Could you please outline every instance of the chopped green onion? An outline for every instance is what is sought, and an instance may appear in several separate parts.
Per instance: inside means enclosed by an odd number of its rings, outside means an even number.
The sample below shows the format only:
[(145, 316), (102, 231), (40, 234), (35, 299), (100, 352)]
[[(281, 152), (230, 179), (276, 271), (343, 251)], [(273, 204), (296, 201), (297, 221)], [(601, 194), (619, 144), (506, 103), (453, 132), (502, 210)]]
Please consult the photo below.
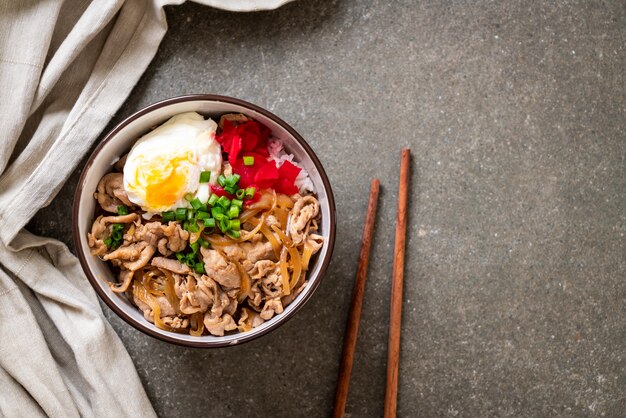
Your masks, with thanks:
[(245, 190), (243, 189), (238, 189), (235, 194), (238, 200), (239, 199), (243, 199), (245, 196)]
[(201, 262), (197, 262), (199, 263), (195, 263), (194, 268), (195, 272), (200, 274), (205, 273), (204, 264)]
[(240, 229), (240, 220), (238, 219), (234, 219), (230, 221), (230, 229), (234, 231), (239, 231)]
[(223, 208), (226, 209), (230, 206), (231, 202), (230, 201), (226, 196), (223, 196), (218, 199), (217, 204)]
[(215, 219), (211, 218), (209, 218), (204, 221), (205, 227), (206, 228), (215, 228)]
[(193, 233), (196, 233), (200, 231), (199, 225), (194, 221), (188, 221), (190, 222), (186, 222), (187, 226), (186, 230)]
[(187, 209), (187, 217), (186, 215), (187, 220), (191, 220), (193, 219), (195, 215), (195, 211), (191, 209)]
[(232, 219), (238, 217), (240, 212), (239, 208), (236, 206), (231, 206), (228, 211), (228, 217)]
[(225, 216), (220, 219), (219, 222), (219, 226), (223, 233), (229, 230), (230, 228), (230, 220)]
[(119, 205), (121, 206), (117, 206), (117, 211), (118, 215), (123, 216), (123, 215), (127, 215), (129, 213), (128, 208), (128, 207), (124, 205)]
[(231, 194), (235, 194), (237, 190), (237, 184), (240, 180), (241, 176), (237, 174), (226, 176), (223, 182), (222, 186), (227, 192)]
[(198, 246), (199, 246), (197, 242), (196, 242), (192, 244), (190, 244), (190, 248), (192, 249), (193, 254), (196, 254), (198, 250)]
[(202, 247), (205, 248), (209, 248), (210, 245), (208, 241), (205, 240), (201, 237), (199, 237), (197, 241), (198, 242), (199, 242)]
[(218, 184), (223, 187), (225, 186), (226, 182), (226, 177), (224, 175), (220, 175), (218, 178)]
[(191, 220), (185, 221), (183, 225), (183, 229), (190, 232), (195, 233), (200, 231), (200, 226), (201, 226), (193, 217)]
[(227, 234), (234, 238), (240, 238), (240, 233), (239, 231), (231, 230), (226, 232)]
[(178, 259), (178, 261), (182, 263), (185, 259), (185, 255), (183, 253), (179, 252), (175, 254), (177, 259)]
[(196, 197), (190, 201), (190, 205), (192, 206), (194, 210), (205, 210), (206, 208), (206, 206), (201, 202), (199, 198)]
[(168, 222), (173, 221), (176, 219), (176, 215), (174, 211), (166, 211), (161, 213), (163, 223), (164, 222)]
[(211, 216), (211, 214), (205, 211), (198, 211), (196, 214), (196, 218), (200, 220), (202, 220), (209, 219)]
[(212, 194), (209, 199), (207, 203), (211, 206), (215, 206), (215, 205), (219, 198), (216, 194)]
[(191, 193), (187, 193), (184, 195), (184, 199), (188, 202), (192, 199), (194, 195)]
[(234, 199), (232, 199), (231, 202), (231, 206), (234, 206), (239, 208), (240, 209), (242, 208), (243, 202), (242, 200)]
[(176, 208), (175, 214), (176, 220), (180, 221), (184, 221), (187, 217), (187, 209), (185, 208), (178, 208), (177, 210)]
[(211, 172), (209, 171), (203, 171), (202, 173), (201, 171), (199, 182), (202, 183), (206, 183), (210, 182), (211, 174)]
[(222, 208), (218, 206), (213, 206), (211, 210), (211, 213), (214, 218), (218, 216), (216, 215), (221, 215), (223, 214), (223, 210)]
[(256, 188), (254, 187), (249, 187), (245, 189), (245, 195), (247, 198), (251, 198), (254, 197), (256, 190)]
[(243, 160), (245, 166), (250, 166), (254, 165), (254, 156), (245, 156), (244, 155)]
[(106, 245), (108, 249), (114, 249), (120, 246), (123, 240), (123, 236), (124, 224), (113, 224), (111, 228), (111, 233), (109, 237), (104, 240), (104, 244)]

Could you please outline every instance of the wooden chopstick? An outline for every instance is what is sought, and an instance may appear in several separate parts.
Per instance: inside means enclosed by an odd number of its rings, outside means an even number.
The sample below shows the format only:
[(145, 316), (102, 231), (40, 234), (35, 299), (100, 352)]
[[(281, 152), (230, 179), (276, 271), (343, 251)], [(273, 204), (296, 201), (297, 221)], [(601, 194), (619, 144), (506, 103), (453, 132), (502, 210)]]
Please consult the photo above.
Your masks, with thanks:
[(344, 339), (342, 356), (334, 404), (333, 415), (334, 418), (339, 418), (343, 417), (347, 400), (348, 391), (360, 319), (370, 252), (374, 229), (380, 184), (378, 179), (372, 180), (368, 206), (366, 216), (358, 265), (355, 280), (352, 298)]
[(398, 198), (398, 210), (397, 214), (392, 284), (390, 318), (389, 329), (387, 373), (384, 413), (384, 418), (394, 418), (396, 414), (398, 382), (398, 369), (399, 363), (402, 305), (403, 280), (406, 236), (407, 202), (407, 196), (409, 184), (410, 160), (410, 152), (409, 148), (403, 148), (402, 152)]

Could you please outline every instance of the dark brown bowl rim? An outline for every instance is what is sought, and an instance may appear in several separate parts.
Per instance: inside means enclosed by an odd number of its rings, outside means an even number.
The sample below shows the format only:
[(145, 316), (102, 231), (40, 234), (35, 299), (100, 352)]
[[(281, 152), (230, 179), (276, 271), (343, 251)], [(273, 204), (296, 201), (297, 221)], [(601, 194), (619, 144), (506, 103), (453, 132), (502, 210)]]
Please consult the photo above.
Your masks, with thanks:
[[(169, 98), (150, 105), (134, 113), (122, 121), (105, 136), (91, 154), (82, 171), (74, 196), (72, 214), (73, 240), (81, 266), (94, 290), (107, 306), (126, 322), (143, 333), (162, 341), (186, 347), (207, 348), (213, 348), (238, 345), (258, 338), (278, 328), (294, 316), (312, 296), (324, 277), (331, 260), (335, 242), (336, 228), (336, 210), (334, 197), (328, 177), (320, 161), (310, 146), (298, 132), (276, 115), (254, 104), (238, 99), (226, 96), (210, 94), (193, 94)], [(330, 211), (328, 252), (326, 257), (323, 261), (316, 281), (308, 285), (313, 287), (308, 289), (307, 293), (290, 312), (281, 314), (281, 319), (270, 326), (255, 334), (243, 333), (237, 340), (229, 341), (188, 341), (180, 340), (172, 336), (160, 334), (129, 315), (115, 304), (101, 288), (98, 280), (90, 270), (81, 245), (82, 238), (78, 230), (78, 216), (79, 204), (85, 178), (91, 167), (95, 158), (103, 148), (119, 131), (138, 118), (159, 108), (170, 105), (188, 101), (211, 101), (237, 105), (262, 114), (281, 126), (295, 138), (305, 150), (307, 154), (311, 159), (319, 173), (326, 191)]]

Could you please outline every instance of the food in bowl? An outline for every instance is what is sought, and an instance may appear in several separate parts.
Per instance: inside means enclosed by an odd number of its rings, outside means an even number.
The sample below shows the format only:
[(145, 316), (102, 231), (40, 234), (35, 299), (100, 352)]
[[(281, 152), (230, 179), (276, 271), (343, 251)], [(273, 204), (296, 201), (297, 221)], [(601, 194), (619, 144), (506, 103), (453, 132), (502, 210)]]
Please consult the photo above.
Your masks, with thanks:
[(228, 332), (246, 332), (280, 314), (307, 286), (307, 271), (312, 257), (324, 246), (324, 238), (317, 233), (320, 221), (320, 206), (312, 182), (304, 169), (264, 125), (242, 113), (222, 114), (218, 123), (195, 112), (186, 112), (175, 116), (138, 139), (128, 154), (115, 164), (113, 171), (102, 177), (93, 196), (99, 203), (91, 229), (87, 235), (90, 252), (108, 263), (120, 281), (110, 286), (115, 293), (125, 293), (149, 321), (164, 330), (197, 336), (206, 335), (222, 336)]

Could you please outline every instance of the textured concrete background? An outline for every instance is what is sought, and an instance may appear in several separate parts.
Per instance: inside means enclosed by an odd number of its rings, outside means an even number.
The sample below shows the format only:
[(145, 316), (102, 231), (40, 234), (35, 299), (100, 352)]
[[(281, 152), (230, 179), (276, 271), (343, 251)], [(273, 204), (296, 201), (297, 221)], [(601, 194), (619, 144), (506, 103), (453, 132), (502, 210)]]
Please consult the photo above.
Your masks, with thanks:
[[(205, 352), (177, 347), (148, 338), (105, 311), (131, 353), (149, 395), (161, 416), (324, 417), (330, 412), (370, 178), (379, 176), (384, 186), (347, 411), (353, 418), (382, 416), (398, 164), (401, 146), (410, 145), (414, 154), (405, 289), (399, 400), (399, 416), (626, 416), (626, 272), (626, 8), (624, 2), (466, 2), (310, 1), (300, 0), (272, 13), (231, 14), (192, 4), (166, 9), (171, 27), (152, 65), (115, 118), (115, 123), (144, 105), (175, 95), (204, 92), (232, 95), (264, 106), (292, 124), (310, 142), (328, 171), (336, 195), (339, 221), (338, 240), (330, 272), (310, 302), (294, 319), (267, 337), (242, 346)], [(70, 206), (78, 171), (48, 209), (43, 209), (29, 226), (32, 231), (70, 241)]]

